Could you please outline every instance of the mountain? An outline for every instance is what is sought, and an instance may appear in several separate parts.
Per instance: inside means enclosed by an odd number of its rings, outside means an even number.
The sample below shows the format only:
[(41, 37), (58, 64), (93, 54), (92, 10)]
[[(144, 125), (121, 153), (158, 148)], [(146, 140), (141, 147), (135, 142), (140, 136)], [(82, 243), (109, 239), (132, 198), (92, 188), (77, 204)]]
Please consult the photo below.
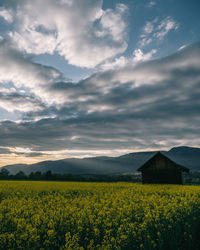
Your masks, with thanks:
[(183, 147), (177, 147), (173, 148), (167, 152), (167, 156), (173, 160), (181, 165), (185, 166), (194, 171), (200, 171), (200, 148), (198, 148), (182, 146)]
[[(140, 152), (132, 153), (124, 155), (117, 157), (105, 157), (107, 156), (88, 158), (80, 159), (72, 158), (53, 161), (45, 161), (30, 165), (26, 164), (17, 164), (4, 166), (4, 168), (8, 169), (11, 174), (15, 174), (20, 171), (22, 171), (26, 174), (31, 174), (29, 173), (38, 171), (45, 172), (50, 170), (54, 173), (58, 173), (63, 174), (63, 173), (76, 174), (110, 174), (131, 173), (135, 173), (140, 166), (146, 161), (152, 157), (157, 151), (153, 151), (149, 152)], [(167, 151), (162, 151), (164, 154), (176, 162), (194, 171), (200, 171), (200, 148), (195, 148), (189, 147), (183, 146), (185, 147), (175, 147)]]

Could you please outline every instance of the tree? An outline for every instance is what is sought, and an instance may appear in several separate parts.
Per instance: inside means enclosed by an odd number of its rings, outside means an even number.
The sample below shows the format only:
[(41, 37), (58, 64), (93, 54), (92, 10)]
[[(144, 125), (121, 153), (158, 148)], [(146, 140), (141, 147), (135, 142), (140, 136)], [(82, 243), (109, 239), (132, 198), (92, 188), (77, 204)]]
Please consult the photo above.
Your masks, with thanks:
[(29, 176), (29, 179), (33, 179), (38, 180), (42, 179), (42, 173), (39, 171), (35, 171), (37, 172), (31, 172)]
[(9, 176), (9, 172), (6, 168), (2, 168), (0, 172), (0, 178), (3, 179), (7, 179)]
[(27, 177), (23, 171), (19, 171), (15, 176), (16, 179), (26, 179)]
[(45, 173), (44, 174), (45, 179), (48, 179), (46, 180), (52, 179), (52, 172), (49, 170)]

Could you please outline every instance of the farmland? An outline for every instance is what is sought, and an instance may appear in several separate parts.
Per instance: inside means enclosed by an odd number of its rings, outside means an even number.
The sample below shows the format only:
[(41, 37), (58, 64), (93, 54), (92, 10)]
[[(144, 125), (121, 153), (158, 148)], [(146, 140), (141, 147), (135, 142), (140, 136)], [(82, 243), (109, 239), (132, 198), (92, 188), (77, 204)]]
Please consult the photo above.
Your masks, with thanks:
[(200, 186), (155, 185), (147, 185), (127, 183), (88, 183), (66, 182), (0, 181), (0, 249), (199, 249), (200, 225)]

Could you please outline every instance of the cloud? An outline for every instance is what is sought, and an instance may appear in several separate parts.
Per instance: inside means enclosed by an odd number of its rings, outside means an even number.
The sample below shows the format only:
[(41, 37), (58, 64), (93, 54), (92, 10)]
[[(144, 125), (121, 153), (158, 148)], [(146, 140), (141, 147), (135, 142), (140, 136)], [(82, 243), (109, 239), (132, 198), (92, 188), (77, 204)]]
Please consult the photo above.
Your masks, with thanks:
[(10, 112), (14, 112), (17, 111), (21, 113), (31, 111), (36, 111), (44, 109), (46, 107), (40, 99), (34, 96), (29, 95), (21, 94), (16, 91), (11, 89), (9, 92), (8, 89), (2, 88), (0, 88), (0, 107)]
[(46, 0), (42, 1), (36, 0), (20, 0), (14, 1), (4, 2), (6, 9), (11, 9), (14, 14), (12, 17), (14, 21), (14, 31), (9, 32), (10, 38), (20, 50), (30, 54), (42, 54), (47, 53), (52, 54), (56, 52), (65, 58), (69, 63), (76, 66), (89, 68), (94, 67), (105, 60), (125, 51), (127, 47), (126, 39), (127, 33), (127, 25), (124, 15), (127, 11), (126, 5), (122, 4), (117, 4), (115, 9), (102, 10), (102, 0), (78, 0), (70, 1), (60, 0), (56, 1), (52, 0)]
[(174, 31), (178, 29), (179, 26), (177, 22), (174, 21), (172, 17), (169, 16), (167, 17), (161, 21), (160, 22), (158, 18), (156, 18), (152, 21), (147, 21), (144, 27), (143, 28), (142, 35), (141, 33), (139, 44), (140, 47), (144, 47), (152, 43), (157, 41), (161, 41), (167, 36), (170, 31), (174, 30)]
[(5, 147), (0, 147), (0, 155), (9, 154), (11, 153), (10, 149)]
[(156, 2), (154, 1), (150, 1), (147, 6), (149, 8), (151, 8), (155, 6), (156, 4)]
[(120, 56), (119, 58), (115, 58), (110, 60), (106, 60), (101, 66), (100, 64), (100, 70), (106, 71), (108, 70), (121, 68), (125, 66), (128, 62), (128, 58), (124, 56)]
[(133, 51), (133, 55), (129, 58), (122, 56), (118, 58), (114, 58), (113, 60), (108, 60), (104, 62), (104, 63), (100, 65), (99, 69), (104, 71), (113, 69), (116, 70), (124, 67), (129, 64), (134, 64), (139, 62), (148, 60), (152, 59), (153, 55), (156, 54), (157, 50), (156, 49), (152, 49), (152, 50), (146, 53), (144, 53), (141, 49), (137, 49)]
[(153, 57), (152, 56), (158, 51), (154, 49), (149, 52), (145, 54), (139, 49), (138, 49), (134, 51), (133, 56), (134, 54), (133, 59), (133, 61), (139, 62), (137, 61), (144, 61), (149, 60)]
[[(170, 15), (162, 20), (158, 18), (145, 23), (140, 37), (139, 46), (128, 58), (120, 54), (127, 49), (127, 25), (125, 15), (128, 10), (125, 4), (118, 4), (112, 9), (102, 9), (102, 0), (45, 0), (41, 1), (21, 0), (3, 1), (4, 7), (0, 8), (0, 16), (10, 25), (9, 41), (0, 36), (0, 108), (16, 115), (16, 121), (0, 120), (0, 154), (9, 156), (26, 158), (31, 157), (39, 159), (51, 154), (52, 158), (57, 157), (73, 156), (93, 154), (117, 154), (150, 148), (170, 147), (178, 144), (199, 145), (200, 75), (200, 43), (182, 47), (175, 54), (155, 60), (156, 48), (147, 52), (145, 46), (163, 41), (170, 32), (178, 30), (178, 24)], [(89, 77), (75, 83), (66, 79), (60, 71), (55, 68), (42, 65), (33, 61), (33, 54), (39, 55), (45, 53), (52, 54), (57, 53), (64, 57), (71, 64), (82, 67), (95, 67), (96, 72)], [(155, 2), (150, 0), (149, 7), (155, 6)]]
[(177, 30), (179, 26), (171, 17), (168, 17), (166, 18), (160, 23), (156, 29), (158, 31), (153, 35), (160, 40), (163, 40), (166, 35), (167, 35), (169, 31), (173, 30)]
[[(40, 97), (45, 101), (51, 102), (52, 98), (46, 93), (45, 88), (47, 88), (49, 84), (53, 82), (60, 81), (64, 79), (62, 73), (58, 70), (52, 67), (48, 66), (44, 66), (40, 64), (32, 62), (31, 58), (26, 56), (15, 49), (12, 44), (4, 40), (0, 42), (0, 83), (10, 86), (8, 85), (12, 82), (17, 92), (22, 88), (25, 88), (26, 91), (30, 91)], [(31, 97), (26, 96), (27, 103), (30, 103)], [(15, 101), (17, 97), (15, 94)], [(6, 98), (4, 95), (4, 102)], [(3, 99), (2, 95), (1, 100)]]
[(13, 156), (22, 157), (36, 157), (47, 156), (47, 154), (41, 152), (33, 151), (29, 148), (13, 147), (15, 148), (9, 148), (9, 154), (10, 152)]
[[(141, 61), (137, 63), (129, 62), (122, 67), (116, 70), (108, 70), (104, 72), (97, 72), (88, 78), (76, 83), (59, 82), (51, 83), (48, 90), (53, 96), (58, 93), (66, 99), (62, 104), (49, 106), (48, 105), (41, 110), (26, 113), (28, 119), (20, 122), (4, 121), (0, 122), (0, 147), (15, 147), (30, 148), (34, 152), (58, 152), (65, 149), (65, 154), (69, 151), (104, 151), (112, 153), (114, 149), (116, 153), (121, 149), (129, 151), (149, 148), (170, 147), (178, 144), (199, 145), (200, 99), (200, 44), (198, 43), (184, 48), (169, 56), (148, 61)], [(41, 119), (35, 120), (36, 116)], [(48, 119), (44, 117), (53, 117)]]
[(13, 22), (13, 14), (11, 10), (8, 10), (4, 8), (0, 8), (0, 17), (2, 17), (6, 22), (11, 23)]

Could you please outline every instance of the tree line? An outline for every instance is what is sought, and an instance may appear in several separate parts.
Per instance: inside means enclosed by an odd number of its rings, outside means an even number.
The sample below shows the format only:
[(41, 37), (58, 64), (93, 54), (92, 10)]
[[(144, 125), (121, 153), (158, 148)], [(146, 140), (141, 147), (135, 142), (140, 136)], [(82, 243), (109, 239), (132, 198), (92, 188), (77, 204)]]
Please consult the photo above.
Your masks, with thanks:
[(101, 182), (115, 182), (117, 181), (140, 182), (140, 176), (130, 175), (81, 175), (63, 174), (53, 173), (49, 170), (43, 173), (40, 171), (32, 172), (28, 175), (27, 175), (22, 171), (20, 171), (14, 175), (9, 172), (6, 168), (2, 168), (0, 172), (0, 180), (42, 180), (63, 181), (83, 181), (92, 182), (96, 181)]

